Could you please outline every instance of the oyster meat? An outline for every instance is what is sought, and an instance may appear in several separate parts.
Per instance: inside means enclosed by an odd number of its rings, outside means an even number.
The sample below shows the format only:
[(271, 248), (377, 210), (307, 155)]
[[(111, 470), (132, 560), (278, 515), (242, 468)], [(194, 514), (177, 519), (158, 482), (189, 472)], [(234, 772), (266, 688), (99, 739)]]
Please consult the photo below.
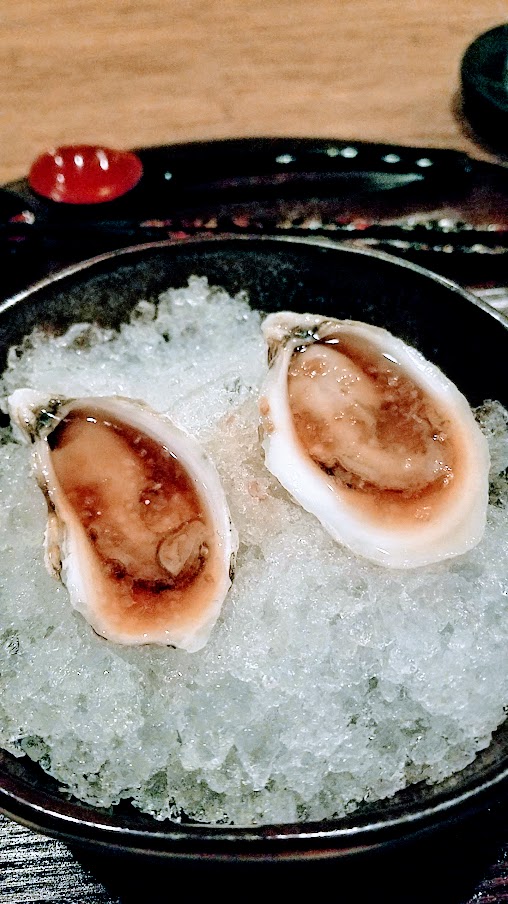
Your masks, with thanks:
[(71, 602), (98, 634), (116, 643), (173, 645), (191, 651), (199, 650), (207, 641), (230, 586), (238, 542), (218, 474), (196, 440), (141, 402), (117, 397), (95, 397), (76, 399), (51, 398), (29, 389), (19, 389), (9, 397), (9, 412), (24, 438), (33, 443), (33, 470), (47, 501), (49, 514), (45, 538), (46, 567), (67, 586)]
[(269, 315), (262, 326), (268, 349), (269, 371), (259, 400), (266, 466), (300, 505), (315, 515), (334, 539), (376, 563), (397, 568), (420, 566), (464, 553), (478, 543), (484, 532), (488, 494), (489, 453), (486, 439), (481, 432), (466, 399), (444, 373), (413, 348), (381, 327), (355, 321), (331, 319), (316, 315), (282, 312)]

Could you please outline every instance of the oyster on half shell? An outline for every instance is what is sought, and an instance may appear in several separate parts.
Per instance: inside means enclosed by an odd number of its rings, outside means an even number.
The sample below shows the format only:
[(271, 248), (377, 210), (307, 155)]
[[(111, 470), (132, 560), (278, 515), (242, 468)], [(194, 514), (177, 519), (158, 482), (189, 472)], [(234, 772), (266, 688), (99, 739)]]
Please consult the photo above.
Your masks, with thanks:
[(336, 320), (316, 315), (282, 312), (269, 315), (262, 326), (268, 349), (269, 371), (259, 399), (266, 466), (302, 507), (315, 515), (333, 538), (360, 555), (382, 565), (407, 569), (462, 554), (477, 544), (484, 533), (488, 495), (489, 451), (467, 401), (454, 384), (419, 352), (382, 328), (357, 321)]
[(141, 402), (118, 397), (95, 397), (76, 399), (50, 398), (27, 388), (15, 391), (8, 400), (10, 415), (23, 437), (33, 443), (33, 470), (48, 503), (48, 520), (45, 538), (46, 567), (67, 586), (72, 604), (82, 614), (98, 634), (116, 643), (173, 645), (190, 651), (199, 650), (207, 641), (230, 586), (238, 542), (218, 474), (196, 440)]

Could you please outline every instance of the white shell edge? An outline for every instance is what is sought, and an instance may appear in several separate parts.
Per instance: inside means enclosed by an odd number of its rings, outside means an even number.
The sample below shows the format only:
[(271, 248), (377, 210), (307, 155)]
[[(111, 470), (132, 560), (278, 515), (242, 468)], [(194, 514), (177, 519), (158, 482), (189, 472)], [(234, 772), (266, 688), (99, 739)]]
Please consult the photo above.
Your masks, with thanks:
[[(55, 507), (55, 512), (50, 511), (45, 536), (45, 554), (46, 566), (51, 573), (60, 577), (67, 588), (72, 606), (81, 613), (97, 634), (115, 643), (129, 645), (153, 644), (177, 647), (194, 653), (205, 645), (220, 614), (223, 603), (231, 585), (231, 576), (238, 547), (238, 535), (233, 525), (224, 491), (216, 468), (194, 437), (175, 425), (169, 418), (153, 410), (142, 402), (118, 397), (86, 397), (69, 400), (62, 400), (55, 426), (73, 407), (91, 404), (98, 410), (111, 415), (112, 408), (130, 424), (141, 429), (157, 440), (164, 441), (164, 430), (170, 431), (172, 451), (184, 462), (200, 496), (207, 502), (223, 565), (222, 576), (199, 624), (189, 628), (173, 628), (162, 633), (146, 633), (138, 637), (116, 630), (91, 607), (88, 601), (91, 594), (97, 594), (97, 581), (95, 563), (88, 544), (84, 530), (71, 511), (61, 500), (56, 505), (55, 498), (58, 488), (45, 437), (34, 438), (35, 412), (46, 404), (53, 397), (24, 387), (13, 392), (8, 400), (9, 412), (19, 438), (33, 441), (33, 470), (39, 484)], [(55, 567), (55, 546), (59, 548), (61, 568)]]
[[(419, 352), (383, 328), (351, 320), (340, 321), (310, 314), (298, 315), (290, 311), (268, 315), (263, 324), (263, 332), (268, 345), (277, 346), (261, 394), (270, 409), (264, 419), (263, 445), (266, 466), (300, 505), (315, 516), (334, 539), (354, 552), (380, 565), (401, 569), (422, 566), (462, 554), (477, 545), (484, 533), (488, 500), (488, 479), (490, 459), (487, 441), (475, 420), (466, 398), (438, 367), (430, 362)], [(368, 524), (344, 501), (323, 472), (304, 455), (294, 429), (288, 401), (287, 371), (294, 349), (303, 343), (302, 330), (313, 332), (328, 324), (347, 326), (385, 350), (389, 347), (391, 353), (404, 365), (415, 381), (447, 407), (455, 411), (454, 419), (461, 430), (468, 432), (469, 440), (465, 445), (468, 457), (464, 465), (465, 482), (463, 494), (454, 494), (454, 503), (439, 522), (427, 525), (420, 522), (411, 533), (405, 532), (402, 537), (396, 532), (380, 529)], [(296, 338), (292, 335), (295, 329), (301, 332)]]

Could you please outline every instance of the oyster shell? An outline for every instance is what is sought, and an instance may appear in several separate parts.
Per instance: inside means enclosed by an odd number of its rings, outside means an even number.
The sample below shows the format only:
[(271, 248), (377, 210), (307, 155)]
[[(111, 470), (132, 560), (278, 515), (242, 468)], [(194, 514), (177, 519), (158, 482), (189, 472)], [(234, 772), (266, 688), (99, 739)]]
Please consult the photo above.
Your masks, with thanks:
[(207, 642), (231, 583), (238, 541), (216, 469), (194, 439), (143, 403), (117, 397), (98, 397), (75, 399), (50, 398), (26, 388), (14, 392), (8, 400), (11, 417), (25, 438), (33, 442), (33, 465), (35, 476), (46, 497), (49, 513), (45, 539), (46, 566), (67, 586), (71, 602), (100, 636), (121, 644), (164, 644), (195, 652)]
[(484, 532), (488, 494), (489, 453), (487, 443), (474, 418), (467, 400), (444, 374), (417, 351), (382, 328), (355, 321), (330, 319), (315, 315), (284, 312), (268, 315), (262, 327), (268, 347), (269, 370), (260, 400), (265, 465), (303, 508), (315, 515), (334, 539), (378, 564), (400, 568), (419, 566), (463, 553), (478, 543)]

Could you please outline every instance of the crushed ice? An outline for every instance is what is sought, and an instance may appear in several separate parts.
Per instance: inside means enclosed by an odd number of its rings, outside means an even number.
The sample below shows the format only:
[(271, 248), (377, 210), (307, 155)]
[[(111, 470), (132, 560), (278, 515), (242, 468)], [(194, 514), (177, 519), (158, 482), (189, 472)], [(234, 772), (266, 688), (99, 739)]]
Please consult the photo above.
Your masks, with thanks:
[(483, 542), (465, 557), (411, 572), (384, 571), (336, 546), (311, 516), (297, 507), (264, 469), (257, 436), (257, 391), (265, 366), (258, 316), (241, 296), (234, 299), (194, 277), (187, 288), (168, 291), (157, 306), (143, 300), (118, 334), (84, 323), (56, 340), (39, 331), (11, 352), (0, 390), (3, 398), (21, 385), (71, 396), (115, 393), (142, 399), (200, 437), (219, 468), (241, 540), (236, 580), (208, 646), (197, 654), (155, 648), (121, 649), (98, 638), (66, 602), (66, 591), (47, 575), (41, 557), (46, 507), (31, 481), (27, 450), (3, 435), (0, 456), (0, 744), (17, 755), (27, 752), (79, 798), (106, 807), (126, 797), (153, 816), (248, 824), (325, 818), (350, 812), (361, 801), (390, 796), (410, 781), (439, 781), (468, 764), (503, 719), (508, 696), (508, 559), (507, 414), (495, 403), (487, 403), (477, 415), (491, 445), (493, 472), (488, 524)]

